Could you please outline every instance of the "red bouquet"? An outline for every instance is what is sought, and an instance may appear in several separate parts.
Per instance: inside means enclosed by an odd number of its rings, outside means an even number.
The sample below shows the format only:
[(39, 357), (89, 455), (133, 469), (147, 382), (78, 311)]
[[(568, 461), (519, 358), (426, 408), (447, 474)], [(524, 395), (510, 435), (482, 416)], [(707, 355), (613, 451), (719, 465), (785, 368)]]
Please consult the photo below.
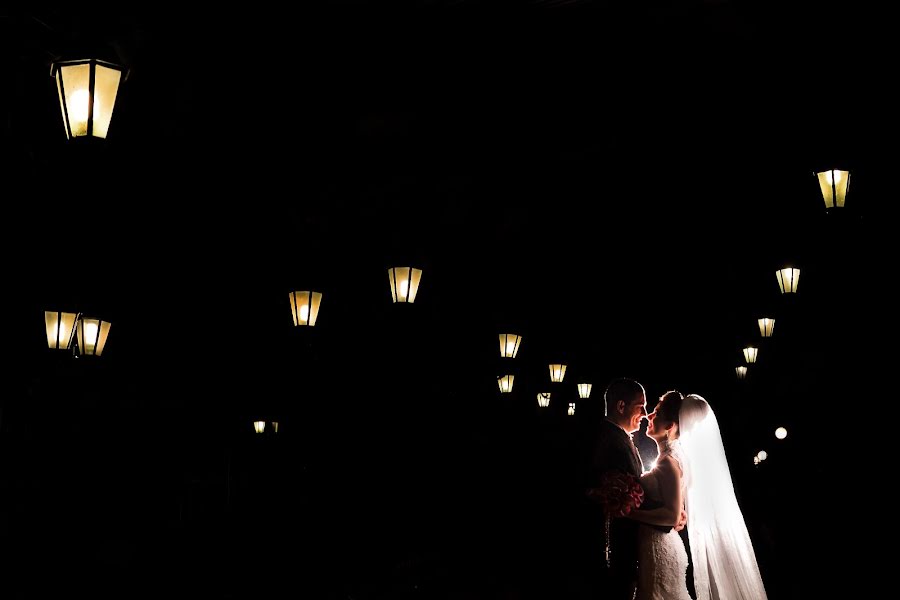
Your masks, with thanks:
[(634, 509), (639, 508), (643, 500), (644, 493), (636, 477), (617, 471), (607, 471), (601, 478), (600, 487), (589, 490), (589, 495), (599, 500), (603, 506), (606, 514), (611, 518), (627, 516)]
[(605, 514), (605, 557), (608, 568), (610, 565), (610, 537), (609, 530), (611, 518), (624, 517), (642, 504), (644, 493), (636, 477), (617, 471), (607, 471), (601, 478), (600, 487), (589, 490), (588, 495), (593, 498), (599, 500), (603, 506)]

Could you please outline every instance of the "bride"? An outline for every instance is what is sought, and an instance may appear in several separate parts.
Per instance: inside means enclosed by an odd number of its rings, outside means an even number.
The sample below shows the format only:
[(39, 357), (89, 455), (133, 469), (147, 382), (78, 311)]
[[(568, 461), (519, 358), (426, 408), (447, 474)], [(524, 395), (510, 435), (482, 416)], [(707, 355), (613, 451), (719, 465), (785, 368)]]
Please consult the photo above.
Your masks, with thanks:
[(687, 555), (679, 534), (675, 530), (661, 531), (657, 526), (671, 527), (677, 523), (684, 507), (688, 516), (688, 530), (697, 600), (766, 600), (765, 590), (742, 513), (737, 503), (716, 417), (706, 400), (696, 394), (683, 397), (679, 392), (671, 391), (663, 395), (648, 419), (647, 435), (656, 441), (659, 453), (656, 465), (640, 479), (645, 491), (645, 510), (632, 511), (630, 516), (642, 523), (639, 533), (639, 574), (636, 600), (690, 600), (686, 584)]

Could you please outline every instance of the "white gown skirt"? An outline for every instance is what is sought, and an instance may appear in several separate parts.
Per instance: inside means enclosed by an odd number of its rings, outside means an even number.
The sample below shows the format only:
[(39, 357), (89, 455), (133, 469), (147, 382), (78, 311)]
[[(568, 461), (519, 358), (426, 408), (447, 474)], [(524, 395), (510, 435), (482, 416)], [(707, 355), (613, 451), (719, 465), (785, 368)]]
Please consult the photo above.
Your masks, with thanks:
[(654, 528), (642, 524), (639, 528), (639, 570), (636, 600), (692, 600), (687, 590), (686, 575), (688, 559), (684, 544), (678, 532), (671, 530), (666, 533)]

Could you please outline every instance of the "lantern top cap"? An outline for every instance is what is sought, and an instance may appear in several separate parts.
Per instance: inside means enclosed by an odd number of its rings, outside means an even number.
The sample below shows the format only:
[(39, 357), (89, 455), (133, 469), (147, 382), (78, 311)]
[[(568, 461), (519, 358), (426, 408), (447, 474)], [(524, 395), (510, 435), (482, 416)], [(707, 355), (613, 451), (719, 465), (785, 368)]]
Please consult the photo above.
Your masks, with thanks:
[(73, 66), (85, 64), (94, 64), (119, 71), (123, 73), (123, 79), (127, 79), (129, 71), (125, 66), (114, 62), (96, 58), (83, 58), (79, 59), (56, 60), (51, 63), (50, 77), (55, 77), (59, 69), (63, 67)]

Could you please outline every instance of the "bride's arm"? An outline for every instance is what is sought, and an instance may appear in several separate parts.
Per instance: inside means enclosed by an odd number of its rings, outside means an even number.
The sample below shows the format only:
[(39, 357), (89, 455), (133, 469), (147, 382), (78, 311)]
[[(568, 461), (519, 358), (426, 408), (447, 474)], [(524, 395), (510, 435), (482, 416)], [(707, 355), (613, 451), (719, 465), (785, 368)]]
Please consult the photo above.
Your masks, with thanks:
[(676, 526), (681, 516), (684, 501), (682, 493), (681, 478), (681, 473), (680, 469), (671, 457), (666, 457), (657, 464), (656, 475), (662, 500), (662, 507), (648, 510), (634, 509), (628, 516), (632, 519), (651, 525), (670, 526)]

